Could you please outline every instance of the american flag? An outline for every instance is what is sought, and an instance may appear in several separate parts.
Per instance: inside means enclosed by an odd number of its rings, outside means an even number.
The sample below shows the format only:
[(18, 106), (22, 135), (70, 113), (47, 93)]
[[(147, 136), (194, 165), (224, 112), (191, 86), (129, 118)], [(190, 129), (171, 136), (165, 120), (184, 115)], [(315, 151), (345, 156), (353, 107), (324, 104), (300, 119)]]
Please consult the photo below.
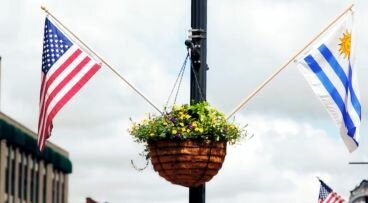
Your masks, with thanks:
[(95, 61), (79, 47), (69, 39), (46, 17), (44, 35), (42, 61), (42, 70), (40, 94), (40, 107), (38, 129), (38, 145), (41, 151), (42, 151), (45, 145), (46, 139), (50, 137), (53, 126), (52, 122), (55, 116), (66, 103), (77, 93), (96, 72), (100, 69), (101, 65)]
[(319, 180), (321, 184), (320, 189), (318, 201), (318, 203), (343, 203), (345, 200), (339, 195), (335, 192), (321, 180)]

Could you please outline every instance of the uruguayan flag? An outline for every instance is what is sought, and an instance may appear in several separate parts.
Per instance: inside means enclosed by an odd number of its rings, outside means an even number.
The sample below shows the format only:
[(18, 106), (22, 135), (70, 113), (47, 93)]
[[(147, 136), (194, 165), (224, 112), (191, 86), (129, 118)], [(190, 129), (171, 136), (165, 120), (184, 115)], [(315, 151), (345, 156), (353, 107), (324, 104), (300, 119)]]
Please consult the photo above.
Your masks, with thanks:
[(350, 152), (354, 151), (358, 146), (357, 138), (359, 134), (359, 127), (361, 120), (361, 107), (359, 95), (359, 91), (356, 76), (356, 70), (354, 69), (352, 49), (352, 28), (353, 14), (350, 12), (343, 18), (338, 26), (331, 32), (319, 43), (315, 46), (299, 60), (299, 66), (306, 79), (314, 91), (326, 107), (329, 113), (336, 122), (340, 128), (340, 133), (343, 140)]

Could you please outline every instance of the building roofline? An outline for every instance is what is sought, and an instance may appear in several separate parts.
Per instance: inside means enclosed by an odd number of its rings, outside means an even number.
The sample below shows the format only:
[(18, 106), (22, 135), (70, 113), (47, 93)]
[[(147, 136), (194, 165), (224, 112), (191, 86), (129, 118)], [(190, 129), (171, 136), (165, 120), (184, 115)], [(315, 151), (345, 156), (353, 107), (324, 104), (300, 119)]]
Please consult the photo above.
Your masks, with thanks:
[(349, 192), (351, 193), (355, 191), (359, 188), (365, 183), (368, 183), (368, 180), (364, 179), (358, 184), (360, 185), (358, 185), (352, 190)]
[[(8, 123), (13, 125), (19, 129), (26, 133), (33, 138), (37, 140), (37, 134), (24, 125), (18, 122), (12, 118), (0, 111), (0, 119), (3, 119), (8, 122)], [(46, 146), (48, 146), (55, 150), (63, 155), (68, 157), (69, 155), (69, 153), (65, 150), (49, 141), (46, 141)]]
[(37, 137), (36, 133), (31, 130), (20, 123), (11, 118), (2, 112), (0, 112), (0, 139), (4, 139), (8, 142), (23, 149), (32, 154), (36, 157), (45, 161), (51, 163), (57, 168), (67, 173), (72, 173), (72, 165), (69, 156), (68, 152), (64, 150), (56, 145), (52, 143), (47, 141), (45, 148), (41, 153), (37, 146)]

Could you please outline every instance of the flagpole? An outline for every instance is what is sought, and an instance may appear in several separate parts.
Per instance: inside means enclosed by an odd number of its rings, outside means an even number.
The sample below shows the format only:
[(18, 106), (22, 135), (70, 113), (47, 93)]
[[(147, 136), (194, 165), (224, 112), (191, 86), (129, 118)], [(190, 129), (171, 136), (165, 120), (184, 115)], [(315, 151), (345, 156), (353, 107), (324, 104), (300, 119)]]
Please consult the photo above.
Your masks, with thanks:
[(295, 54), (284, 64), (277, 69), (262, 83), (248, 96), (244, 98), (240, 104), (227, 116), (227, 119), (231, 118), (234, 114), (238, 111), (250, 100), (260, 91), (273, 79), (284, 69), (292, 62), (307, 48), (313, 43), (343, 16), (348, 12), (351, 11), (351, 10), (354, 5), (355, 4), (352, 4), (347, 8), (332, 21), (319, 33), (311, 40), (301, 49)]
[(86, 44), (76, 35), (70, 30), (62, 23), (51, 13), (48, 10), (45, 6), (41, 6), (41, 8), (46, 14), (50, 16), (64, 29), (68, 32), (85, 47), (90, 52), (96, 57), (104, 64), (114, 73), (122, 80), (139, 95), (148, 103), (159, 112), (162, 114), (162, 111), (155, 105), (145, 96), (135, 87), (126, 79), (115, 69), (108, 63), (105, 60)]

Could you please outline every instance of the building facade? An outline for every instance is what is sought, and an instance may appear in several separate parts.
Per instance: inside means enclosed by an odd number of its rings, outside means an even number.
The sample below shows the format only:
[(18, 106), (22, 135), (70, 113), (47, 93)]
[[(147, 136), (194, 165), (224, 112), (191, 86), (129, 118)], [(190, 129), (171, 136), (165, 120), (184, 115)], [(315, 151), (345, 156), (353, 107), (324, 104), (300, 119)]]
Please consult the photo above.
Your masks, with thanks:
[(350, 194), (349, 203), (368, 203), (368, 180), (363, 180), (355, 189), (350, 192)]
[(24, 126), (4, 114), (0, 112), (0, 203), (68, 203), (68, 176), (72, 171), (72, 165), (67, 152), (54, 144), (47, 142), (44, 152), (40, 152), (37, 147), (36, 134)]

